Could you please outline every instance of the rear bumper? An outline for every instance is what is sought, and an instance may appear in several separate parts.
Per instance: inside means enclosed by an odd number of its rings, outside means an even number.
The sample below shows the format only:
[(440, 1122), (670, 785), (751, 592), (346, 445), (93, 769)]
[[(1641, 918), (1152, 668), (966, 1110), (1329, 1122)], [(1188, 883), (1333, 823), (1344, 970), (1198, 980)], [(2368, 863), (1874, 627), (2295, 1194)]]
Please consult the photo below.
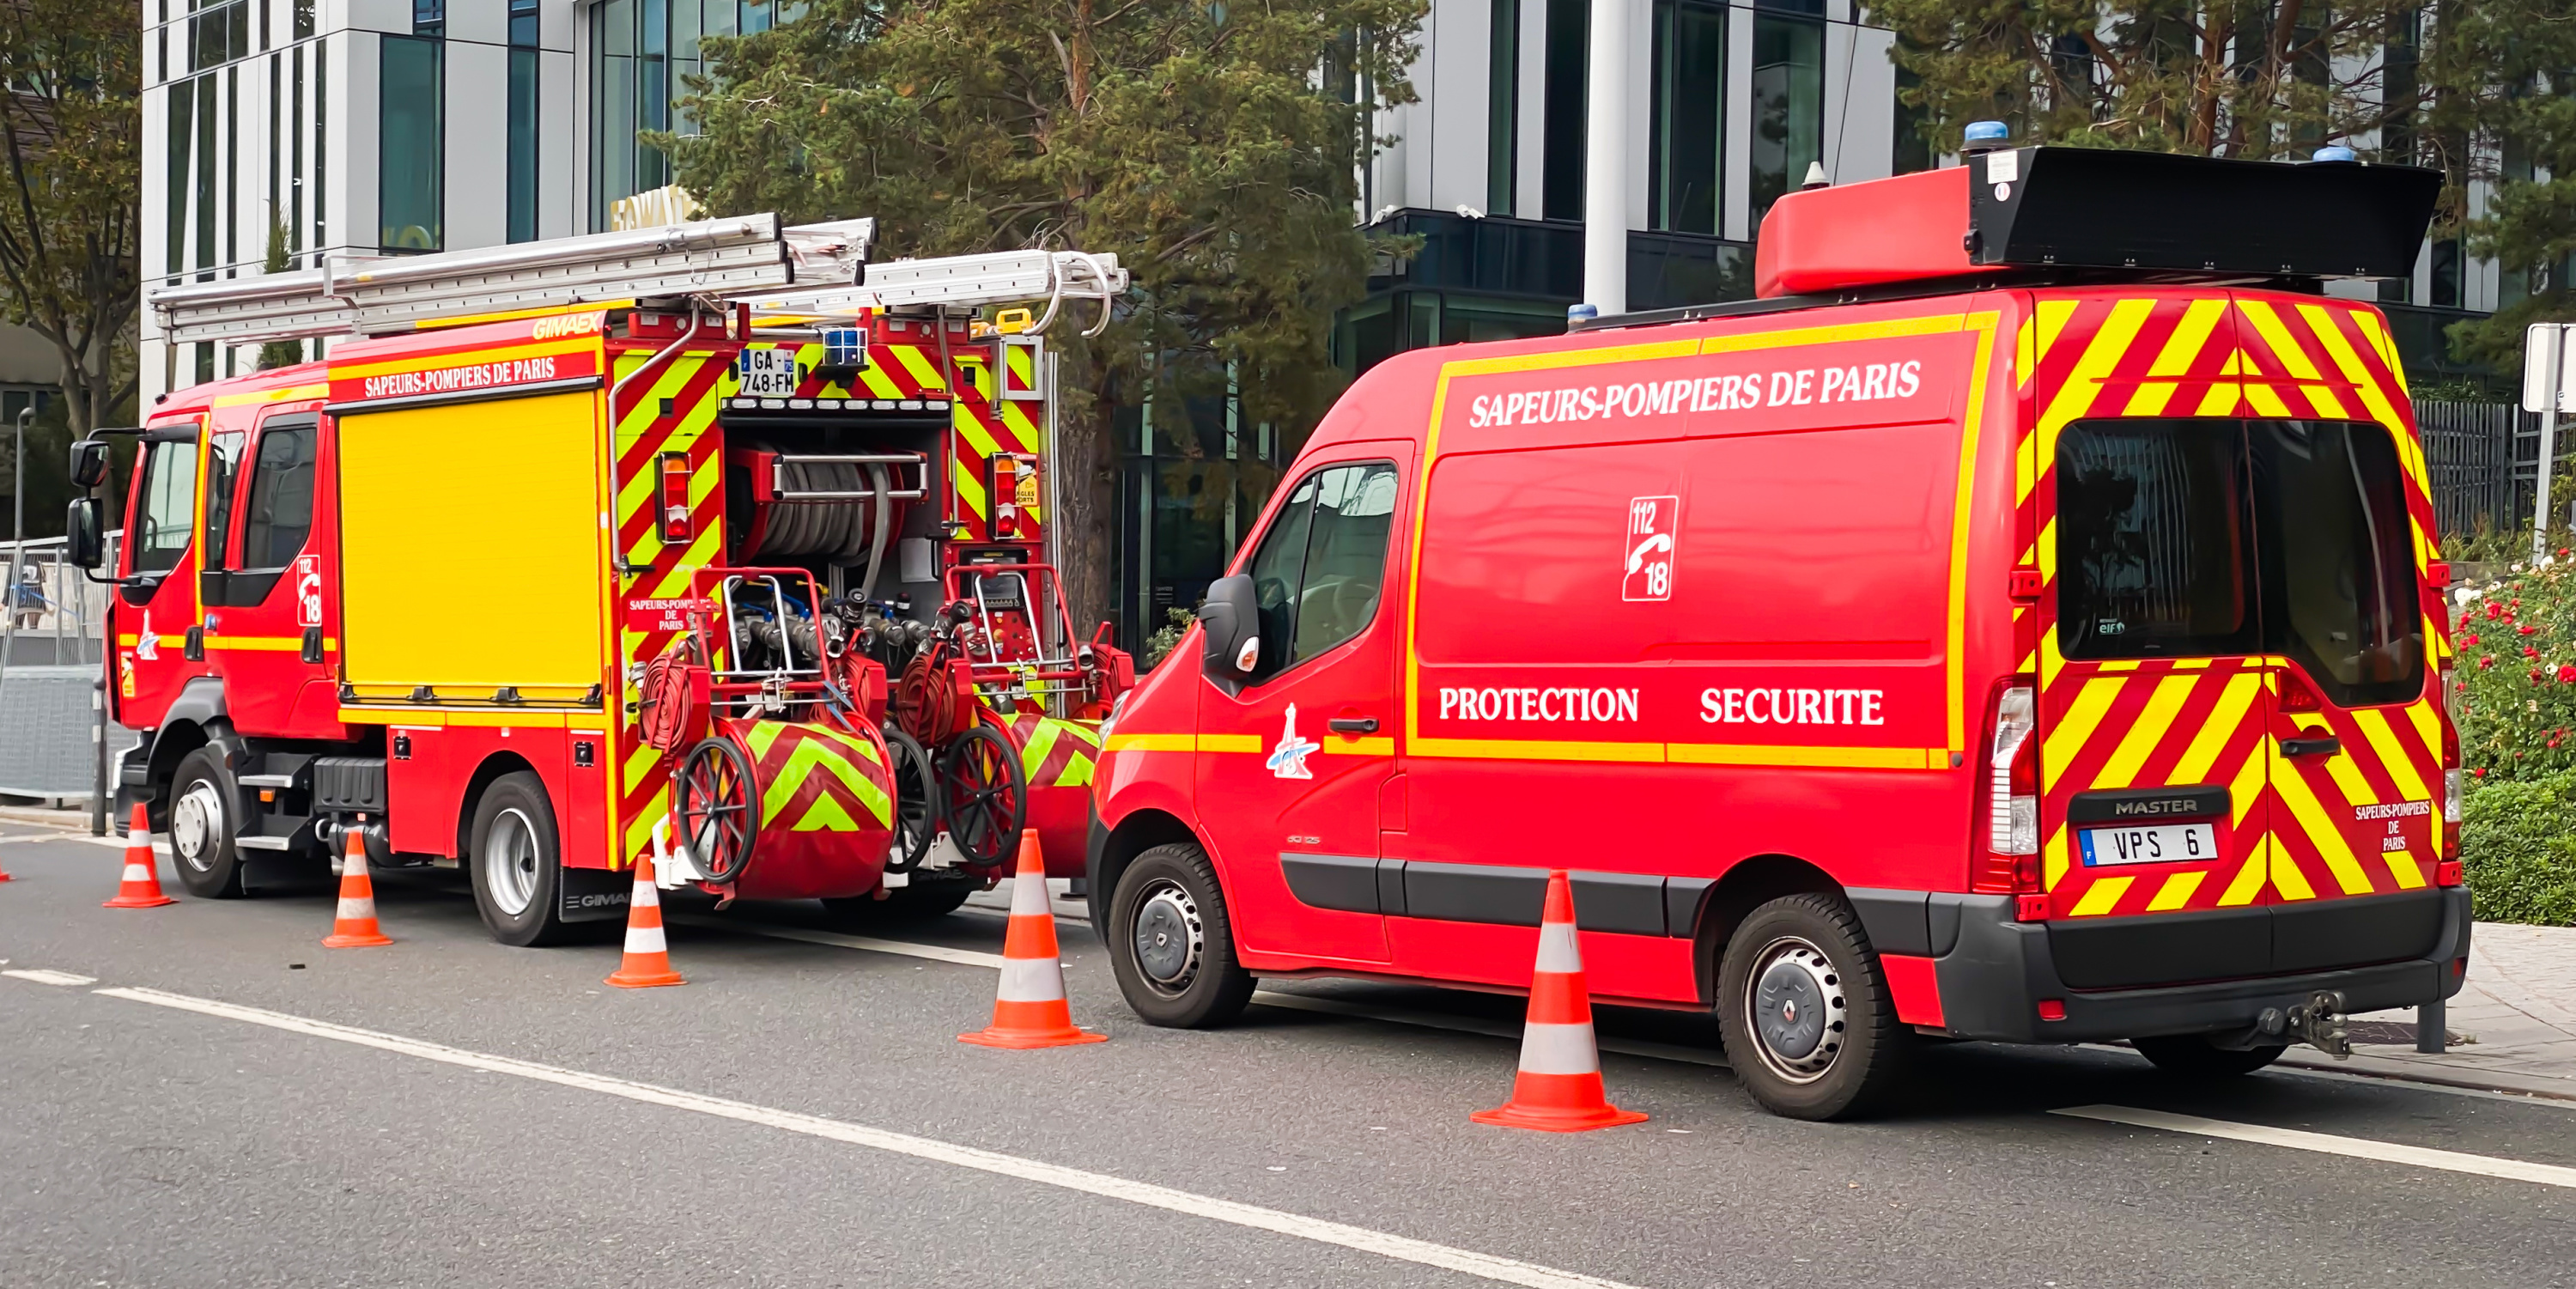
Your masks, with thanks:
[[(2415, 895), (2361, 898), (2299, 908), (2294, 932), (2282, 932), (2285, 953), (2294, 948), (2311, 963), (2319, 940), (2332, 940), (2339, 927), (2350, 929), (2344, 961), (2369, 958), (2388, 926), (2387, 901), (2406, 900), (2423, 906), (2425, 936), (2409, 943), (2391, 960), (2191, 983), (2081, 989), (2067, 984), (2051, 930), (2076, 931), (2065, 923), (2015, 922), (2012, 897), (1932, 894), (1934, 924), (1956, 917), (1957, 939), (1934, 960), (1944, 1032), (1962, 1038), (2020, 1042), (2078, 1042), (2236, 1029), (2252, 1025), (2265, 1010), (2303, 1005), (2319, 990), (2341, 991), (2350, 1013), (2417, 1005), (2453, 995), (2463, 982), (2455, 966), (2470, 952), (2470, 898), (2463, 888), (2444, 888)], [(2271, 934), (2278, 925), (2270, 907), (2200, 916), (2194, 935), (2241, 942), (2251, 933)], [(2039, 1004), (2053, 999), (2064, 1007), (2063, 1020), (2041, 1020)], [(2116, 934), (2120, 928), (2105, 919), (2099, 929)], [(2098, 954), (2098, 946), (2085, 946), (2078, 954)], [(2147, 923), (2154, 915), (2119, 923)]]

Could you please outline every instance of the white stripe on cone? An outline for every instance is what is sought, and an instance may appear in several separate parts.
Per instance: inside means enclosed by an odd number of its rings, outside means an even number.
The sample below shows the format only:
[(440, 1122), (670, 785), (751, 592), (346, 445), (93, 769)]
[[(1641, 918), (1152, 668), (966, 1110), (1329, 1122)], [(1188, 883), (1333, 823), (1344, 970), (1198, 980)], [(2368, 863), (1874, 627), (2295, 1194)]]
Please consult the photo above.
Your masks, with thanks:
[(341, 920), (372, 919), (376, 917), (376, 910), (371, 896), (367, 897), (341, 897), (337, 904), (336, 917)]
[(642, 953), (662, 953), (668, 951), (663, 927), (641, 927), (630, 925), (627, 931), (624, 944), (624, 952), (630, 955)]
[(632, 907), (658, 907), (658, 897), (656, 885), (650, 877), (646, 875), (650, 870), (640, 864), (638, 869), (639, 877), (634, 885), (630, 902)]
[(120, 879), (124, 882), (142, 882), (151, 880), (151, 874), (144, 865), (133, 861), (127, 861)]
[(1524, 1073), (1559, 1075), (1580, 1075), (1598, 1072), (1597, 1050), (1593, 1028), (1589, 1023), (1571, 1024), (1528, 1022), (1525, 1026), (1519, 1070)]
[(1583, 970), (1574, 925), (1567, 923), (1546, 923), (1541, 926), (1535, 969), (1539, 973), (1569, 974)]
[(1034, 959), (1005, 959), (1002, 965), (998, 993), (999, 1000), (1015, 1002), (1039, 1002), (1065, 999), (1066, 994), (1058, 960), (1051, 958)]
[(1034, 915), (1039, 916), (1053, 916), (1046, 880), (1043, 876), (1022, 875), (1013, 877), (1014, 888), (1010, 912), (1012, 916)]

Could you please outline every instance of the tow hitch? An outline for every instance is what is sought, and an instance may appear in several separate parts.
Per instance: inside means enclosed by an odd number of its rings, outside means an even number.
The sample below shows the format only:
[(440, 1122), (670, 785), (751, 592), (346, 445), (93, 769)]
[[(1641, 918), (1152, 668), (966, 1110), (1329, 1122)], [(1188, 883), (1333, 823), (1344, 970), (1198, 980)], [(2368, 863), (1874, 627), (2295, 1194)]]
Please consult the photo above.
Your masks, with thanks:
[(2216, 1042), (2217, 1047), (2240, 1049), (2272, 1045), (2285, 1041), (2306, 1042), (2340, 1061), (2352, 1055), (2345, 996), (2339, 991), (2318, 991), (2304, 1004), (2286, 1008), (2265, 1008), (2248, 1028)]

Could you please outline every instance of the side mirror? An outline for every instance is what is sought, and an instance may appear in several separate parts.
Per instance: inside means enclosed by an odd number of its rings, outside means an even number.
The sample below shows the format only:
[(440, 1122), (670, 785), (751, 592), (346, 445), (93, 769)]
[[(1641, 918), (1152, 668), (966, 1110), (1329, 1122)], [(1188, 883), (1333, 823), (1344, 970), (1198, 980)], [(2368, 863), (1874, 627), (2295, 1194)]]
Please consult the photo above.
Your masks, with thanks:
[(97, 487), (107, 479), (109, 467), (109, 443), (96, 439), (82, 439), (71, 444), (69, 471), (71, 481), (76, 488), (86, 491)]
[(1198, 616), (1203, 628), (1203, 673), (1210, 679), (1231, 688), (1249, 682), (1259, 661), (1260, 651), (1258, 606), (1250, 576), (1234, 575), (1211, 582)]
[(77, 567), (93, 572), (101, 568), (105, 559), (105, 545), (101, 518), (100, 503), (97, 498), (85, 496), (72, 501), (67, 510), (65, 530), (68, 560)]

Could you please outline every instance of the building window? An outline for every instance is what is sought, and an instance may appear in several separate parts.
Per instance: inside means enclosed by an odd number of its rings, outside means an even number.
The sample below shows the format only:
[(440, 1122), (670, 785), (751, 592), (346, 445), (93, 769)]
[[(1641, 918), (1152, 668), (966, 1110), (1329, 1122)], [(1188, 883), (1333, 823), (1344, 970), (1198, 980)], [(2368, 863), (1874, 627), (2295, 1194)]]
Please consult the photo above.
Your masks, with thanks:
[(217, 77), (209, 73), (195, 78), (197, 98), (193, 116), (196, 129), (195, 156), (195, 263), (200, 281), (211, 280), (217, 253), (216, 241), (218, 208), (216, 182), (220, 159), (217, 150)]
[(1654, 7), (1651, 135), (1649, 142), (1649, 228), (1716, 235), (1718, 212), (1717, 198), (1724, 146), (1723, 118), (1726, 8), (1698, 0), (1662, 0)]
[(1589, 0), (1547, 0), (1543, 125), (1542, 218), (1554, 220), (1580, 220), (1583, 216), (1589, 11)]
[(1487, 214), (1508, 215), (1513, 214), (1517, 177), (1520, 0), (1492, 0), (1489, 56)]
[(442, 41), (389, 35), (381, 38), (379, 208), (381, 249), (392, 251), (436, 251), (443, 247), (443, 144)]
[(770, 0), (601, 0), (588, 8), (592, 27), (591, 121), (593, 131), (590, 220), (594, 230), (607, 230), (616, 200), (672, 183), (667, 156), (636, 141), (639, 131), (695, 132), (682, 103), (690, 93), (687, 82), (702, 71), (700, 36), (752, 35), (794, 18), (802, 9)]
[(509, 23), (509, 91), (507, 133), (507, 240), (514, 243), (535, 240), (538, 235), (537, 203), (538, 181), (538, 19), (536, 0), (511, 0)]
[(294, 37), (299, 40), (312, 37), (316, 30), (316, 8), (317, 0), (293, 0), (294, 10), (293, 29)]
[(195, 86), (184, 80), (169, 87), (166, 101), (168, 114), (165, 235), (166, 239), (164, 269), (174, 283), (186, 263), (188, 202)]
[(1901, 175), (1933, 169), (1937, 161), (1927, 129), (1931, 115), (1926, 107), (1907, 103), (1905, 95), (1920, 90), (1923, 81), (1918, 74), (1900, 65), (1895, 70), (1896, 95), (1894, 103), (1892, 174)]
[(413, 0), (412, 35), (428, 38), (439, 38), (445, 36), (446, 0)]
[(1815, 21), (1757, 13), (1753, 22), (1751, 178), (1752, 215), (1757, 225), (1772, 203), (1802, 183), (1809, 165), (1821, 161), (1823, 126), (1823, 25)]
[(2429, 286), (2429, 303), (2437, 307), (2464, 308), (2462, 243), (2456, 236), (2433, 241), (2430, 246)]

